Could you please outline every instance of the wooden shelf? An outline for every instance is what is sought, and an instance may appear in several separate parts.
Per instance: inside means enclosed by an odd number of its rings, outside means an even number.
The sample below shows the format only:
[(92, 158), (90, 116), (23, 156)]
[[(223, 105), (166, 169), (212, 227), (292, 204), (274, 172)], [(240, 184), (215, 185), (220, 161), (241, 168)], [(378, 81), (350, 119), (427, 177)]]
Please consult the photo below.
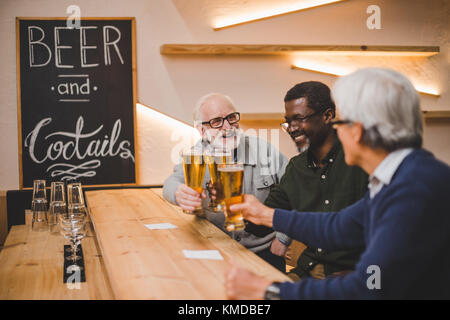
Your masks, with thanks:
[(366, 55), (389, 56), (418, 56), (427, 57), (440, 53), (440, 46), (382, 46), (350, 45), (293, 45), (243, 44), (163, 44), (160, 49), (161, 55), (283, 55), (295, 53), (330, 55)]
[(422, 111), (423, 115), (425, 119), (450, 119), (450, 110), (439, 110), (435, 111)]
[[(241, 121), (247, 122), (254, 121), (273, 121), (278, 122), (284, 119), (284, 113), (241, 113)], [(450, 119), (450, 110), (435, 110), (433, 111), (423, 110), (422, 113), (425, 119)]]

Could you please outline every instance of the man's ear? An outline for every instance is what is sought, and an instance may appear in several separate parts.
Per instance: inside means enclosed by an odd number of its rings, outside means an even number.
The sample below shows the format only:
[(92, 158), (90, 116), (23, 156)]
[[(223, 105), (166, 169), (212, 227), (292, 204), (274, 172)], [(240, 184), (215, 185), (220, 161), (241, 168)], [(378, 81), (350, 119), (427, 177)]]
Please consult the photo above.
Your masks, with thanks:
[(194, 122), (194, 126), (200, 134), (203, 138), (203, 136), (205, 132), (204, 126), (199, 122)]
[(326, 109), (323, 113), (324, 121), (325, 124), (330, 124), (330, 123), (334, 117), (335, 114), (331, 108)]
[(364, 128), (362, 124), (359, 122), (355, 122), (351, 124), (351, 126), (352, 138), (355, 143), (361, 144), (364, 132)]

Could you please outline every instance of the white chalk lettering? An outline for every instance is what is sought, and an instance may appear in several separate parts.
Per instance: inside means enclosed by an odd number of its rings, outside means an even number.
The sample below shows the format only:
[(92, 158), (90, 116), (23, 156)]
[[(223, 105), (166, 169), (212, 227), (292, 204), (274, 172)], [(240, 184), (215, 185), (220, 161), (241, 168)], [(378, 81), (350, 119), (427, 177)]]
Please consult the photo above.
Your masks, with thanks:
[[(45, 33), (42, 28), (41, 28), (37, 26), (29, 26), (28, 29), (29, 51), (29, 57), (30, 67), (42, 67), (47, 65), (50, 61), (52, 57), (52, 52), (49, 46), (43, 42), (41, 41), (45, 38)], [(39, 64), (35, 63), (35, 59), (34, 48), (35, 45), (40, 45), (47, 49), (48, 55), (48, 56), (47, 60), (43, 63)], [(38, 30), (41, 32), (41, 38), (37, 40), (33, 40), (33, 29)]]
[(80, 47), (81, 63), (81, 67), (95, 67), (99, 65), (99, 63), (88, 64), (87, 61), (86, 55), (86, 51), (89, 49), (95, 49), (98, 47), (96, 46), (87, 46), (86, 43), (86, 35), (85, 31), (88, 29), (97, 29), (97, 26), (91, 26), (87, 27), (81, 27), (80, 30)]
[(64, 46), (60, 45), (60, 35), (59, 31), (62, 30), (71, 30), (70, 28), (66, 27), (55, 27), (54, 30), (54, 41), (55, 61), (55, 66), (59, 68), (72, 68), (75, 66), (71, 65), (63, 65), (62, 62), (61, 55), (61, 51), (64, 49), (70, 49), (73, 47), (71, 46)]
[[(71, 25), (64, 27), (53, 27), (54, 38), (54, 42), (46, 40), (51, 43), (45, 43), (46, 39), (45, 31), (40, 26), (28, 26), (29, 67), (44, 67), (48, 65), (54, 56), (54, 63), (57, 68), (74, 68), (74, 65), (63, 63), (63, 53), (67, 56), (75, 56), (75, 53), (69, 52), (75, 50), (72, 45), (62, 43), (68, 34), (75, 32), (79, 32), (80, 50), (80, 68), (87, 68), (98, 67), (101, 63), (93, 61), (88, 62), (87, 53), (94, 51), (100, 51), (90, 56), (101, 56), (101, 50), (103, 50), (104, 62), (106, 66), (112, 65), (111, 52), (111, 46), (117, 56), (121, 64), (125, 63), (120, 50), (119, 46), (121, 39), (121, 32), (117, 27), (109, 25), (103, 27), (101, 32), (97, 26), (86, 26), (75, 28)], [(102, 32), (103, 38), (103, 49), (95, 44), (87, 45), (87, 30), (93, 30), (89, 33)], [(97, 39), (96, 35), (90, 33), (91, 39)]]
[[(125, 64), (120, 53), (119, 49), (117, 45), (121, 38), (121, 34), (119, 29), (113, 26), (105, 26), (103, 27), (104, 47), (104, 51), (105, 65), (111, 65), (111, 60), (109, 46), (113, 45), (119, 58), (121, 62), (121, 64)], [(109, 42), (110, 35), (109, 30), (112, 30), (110, 29), (115, 30), (118, 36), (114, 41)]]
[[(35, 163), (41, 164), (47, 161), (57, 161), (59, 162), (50, 166), (46, 171), (55, 170), (50, 174), (53, 176), (65, 175), (66, 178), (71, 175), (73, 177), (86, 177), (95, 175), (95, 169), (101, 165), (100, 160), (91, 160), (78, 165), (73, 164), (73, 159), (83, 160), (89, 157), (101, 158), (118, 156), (123, 159), (131, 159), (134, 163), (135, 159), (130, 149), (131, 145), (130, 141), (126, 140), (119, 141), (121, 130), (121, 120), (117, 119), (114, 124), (112, 129), (110, 135), (101, 133), (104, 126), (100, 125), (97, 129), (91, 132), (83, 133), (84, 119), (80, 116), (76, 123), (74, 132), (60, 131), (51, 133), (44, 136), (42, 135), (43, 128), (51, 123), (52, 118), (46, 118), (39, 121), (35, 127), (27, 136), (24, 142), (24, 146), (28, 148), (28, 153), (31, 159)], [(59, 140), (49, 143), (44, 154), (36, 154), (37, 150), (43, 149), (36, 147), (42, 144), (48, 143), (49, 138), (58, 138)], [(81, 150), (80, 143), (83, 139), (83, 145), (87, 145), (86, 150)], [(71, 162), (70, 164), (64, 162), (60, 163), (61, 160)], [(97, 137), (101, 134), (103, 139)], [(65, 169), (60, 168), (65, 166)]]

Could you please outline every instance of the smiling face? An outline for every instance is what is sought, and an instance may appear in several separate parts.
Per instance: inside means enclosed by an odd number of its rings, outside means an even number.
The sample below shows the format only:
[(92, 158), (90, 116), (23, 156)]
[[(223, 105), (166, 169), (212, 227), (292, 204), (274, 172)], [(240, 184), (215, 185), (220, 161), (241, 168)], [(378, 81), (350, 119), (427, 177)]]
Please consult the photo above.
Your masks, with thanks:
[[(239, 123), (235, 123), (230, 125), (228, 121), (224, 119), (222, 128), (213, 128), (208, 124), (202, 125), (200, 130), (203, 138), (207, 140), (213, 147), (225, 150), (232, 150), (238, 146), (240, 134)], [(202, 122), (209, 121), (216, 118), (224, 118), (235, 111), (233, 105), (225, 97), (218, 95), (212, 97), (204, 102), (200, 110)]]
[[(311, 148), (317, 148), (321, 146), (329, 133), (328, 118), (327, 112), (319, 113), (303, 121), (293, 121), (289, 127), (288, 132), (295, 143), (299, 152), (303, 152)], [(307, 99), (303, 97), (293, 100), (285, 102), (285, 118), (287, 121), (309, 116), (315, 113), (317, 111), (307, 106)]]

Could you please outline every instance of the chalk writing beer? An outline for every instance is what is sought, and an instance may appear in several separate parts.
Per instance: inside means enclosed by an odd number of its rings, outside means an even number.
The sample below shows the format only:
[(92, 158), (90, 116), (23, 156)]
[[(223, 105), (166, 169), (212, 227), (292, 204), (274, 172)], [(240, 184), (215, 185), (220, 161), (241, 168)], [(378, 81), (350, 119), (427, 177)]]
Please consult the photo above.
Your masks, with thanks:
[(229, 210), (231, 205), (242, 202), (244, 169), (242, 164), (223, 164), (218, 166), (219, 177), (222, 187), (224, 197), (225, 209), (225, 222), (224, 226), (226, 230), (232, 232), (232, 231), (241, 230), (245, 228), (244, 220), (240, 212), (236, 212), (234, 213)]
[[(210, 184), (208, 190), (210, 193), (210, 203), (209, 207), (215, 212), (219, 212), (223, 211), (224, 207), (224, 196), (222, 188), (219, 177), (218, 165), (224, 164), (228, 164), (232, 163), (232, 159), (231, 152), (229, 152), (218, 150), (213, 150), (206, 153), (204, 157), (207, 164), (210, 175)], [(215, 190), (215, 199), (212, 199), (211, 194), (212, 190)]]
[[(206, 163), (203, 158), (201, 151), (197, 150), (186, 150), (182, 152), (183, 172), (184, 172), (185, 184), (196, 191), (200, 194), (202, 193), (202, 185), (206, 168)], [(201, 206), (197, 208), (192, 212), (185, 210), (183, 212), (191, 214), (196, 214), (201, 216), (204, 213)]]

